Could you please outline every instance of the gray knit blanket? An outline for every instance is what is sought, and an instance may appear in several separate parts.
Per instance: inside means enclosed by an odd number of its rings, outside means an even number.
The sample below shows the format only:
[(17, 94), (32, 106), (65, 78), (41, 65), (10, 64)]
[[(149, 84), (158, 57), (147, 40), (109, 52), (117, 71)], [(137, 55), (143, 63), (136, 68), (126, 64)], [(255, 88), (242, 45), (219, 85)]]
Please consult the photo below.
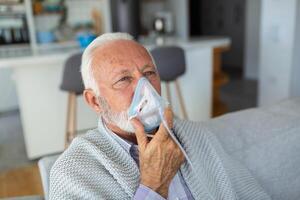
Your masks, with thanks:
[[(135, 162), (132, 158), (105, 130), (100, 123), (98, 129), (92, 130), (82, 136), (75, 138), (70, 146), (58, 159), (52, 168), (50, 176), (50, 199), (54, 200), (71, 199), (76, 199), (80, 200), (89, 199), (132, 199), (139, 184), (140, 172)], [(248, 169), (235, 159), (228, 155), (215, 135), (213, 134), (200, 123), (175, 119), (174, 124), (174, 131), (180, 142), (187, 153), (193, 164), (193, 171), (188, 164), (184, 163), (180, 169), (187, 184), (194, 198), (201, 200), (231, 200), (235, 199), (246, 200), (266, 200), (270, 198), (257, 181), (251, 174)]]

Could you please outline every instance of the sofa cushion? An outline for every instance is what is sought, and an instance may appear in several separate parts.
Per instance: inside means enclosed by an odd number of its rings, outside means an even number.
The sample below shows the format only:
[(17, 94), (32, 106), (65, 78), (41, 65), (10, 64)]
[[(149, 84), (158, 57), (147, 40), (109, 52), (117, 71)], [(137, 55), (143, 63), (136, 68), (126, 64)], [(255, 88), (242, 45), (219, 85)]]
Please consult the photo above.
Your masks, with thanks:
[(245, 110), (229, 114), (216, 118), (204, 123), (211, 132), (217, 136), (226, 152), (246, 166), (261, 184), (264, 189), (276, 200), (296, 200), (300, 199), (300, 109), (300, 98), (284, 101), (272, 106)]

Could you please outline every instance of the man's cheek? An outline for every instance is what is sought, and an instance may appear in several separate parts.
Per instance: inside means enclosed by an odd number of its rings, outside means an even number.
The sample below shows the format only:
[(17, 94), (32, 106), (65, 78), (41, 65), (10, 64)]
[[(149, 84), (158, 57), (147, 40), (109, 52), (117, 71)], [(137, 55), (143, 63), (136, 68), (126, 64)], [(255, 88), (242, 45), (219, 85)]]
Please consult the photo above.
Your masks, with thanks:
[(123, 111), (128, 109), (131, 104), (133, 96), (133, 93), (132, 95), (129, 93), (127, 93), (127, 94), (121, 97), (121, 96), (116, 97), (118, 100), (118, 104), (120, 107), (120, 111)]

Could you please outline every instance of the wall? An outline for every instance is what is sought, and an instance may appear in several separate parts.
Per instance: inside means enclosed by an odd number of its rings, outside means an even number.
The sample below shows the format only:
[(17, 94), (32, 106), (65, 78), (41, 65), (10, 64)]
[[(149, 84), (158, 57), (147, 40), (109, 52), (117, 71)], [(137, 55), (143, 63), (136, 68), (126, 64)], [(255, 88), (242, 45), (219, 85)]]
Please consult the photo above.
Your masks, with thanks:
[(260, 31), (261, 9), (261, 0), (247, 0), (246, 3), (246, 14), (245, 41), (244, 62), (244, 77), (248, 79), (254, 79), (254, 80), (258, 79), (259, 53), (259, 41)]
[(300, 37), (300, 35), (295, 35), (296, 17), (296, 10), (297, 0), (262, 0), (261, 24), (260, 39), (260, 55), (259, 86), (259, 100), (258, 98), (259, 105), (267, 105), (290, 97), (291, 80), (293, 61), (294, 63), (294, 47), (295, 37)]
[(145, 2), (141, 3), (141, 22), (144, 28), (148, 29), (146, 30), (151, 30), (153, 29), (153, 25), (154, 15), (156, 12), (162, 11), (166, 9), (165, 2), (161, 1), (143, 1)]
[(188, 0), (167, 0), (167, 6), (166, 4), (167, 9), (171, 11), (174, 14), (175, 30), (176, 35), (182, 38), (187, 39), (189, 36), (189, 17)]
[(296, 36), (294, 44), (295, 44), (294, 49), (294, 56), (292, 69), (291, 86), (291, 96), (300, 96), (300, 0), (298, 0), (297, 5), (297, 11), (296, 22), (297, 20), (295, 31), (295, 36)]

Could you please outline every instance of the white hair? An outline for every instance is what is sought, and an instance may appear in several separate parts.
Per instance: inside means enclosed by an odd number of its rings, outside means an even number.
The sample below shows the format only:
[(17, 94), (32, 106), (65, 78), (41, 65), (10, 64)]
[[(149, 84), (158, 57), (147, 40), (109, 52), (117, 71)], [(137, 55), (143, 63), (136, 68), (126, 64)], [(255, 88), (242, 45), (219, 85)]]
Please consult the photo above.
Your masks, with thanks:
[(129, 34), (125, 33), (106, 33), (99, 36), (92, 42), (88, 45), (88, 46), (84, 51), (82, 56), (81, 69), (81, 73), (84, 85), (86, 89), (92, 89), (96, 94), (97, 96), (101, 95), (98, 87), (96, 83), (92, 68), (93, 53), (95, 49), (102, 46), (106, 43), (111, 41), (120, 40), (129, 40), (134, 41), (133, 37)]

